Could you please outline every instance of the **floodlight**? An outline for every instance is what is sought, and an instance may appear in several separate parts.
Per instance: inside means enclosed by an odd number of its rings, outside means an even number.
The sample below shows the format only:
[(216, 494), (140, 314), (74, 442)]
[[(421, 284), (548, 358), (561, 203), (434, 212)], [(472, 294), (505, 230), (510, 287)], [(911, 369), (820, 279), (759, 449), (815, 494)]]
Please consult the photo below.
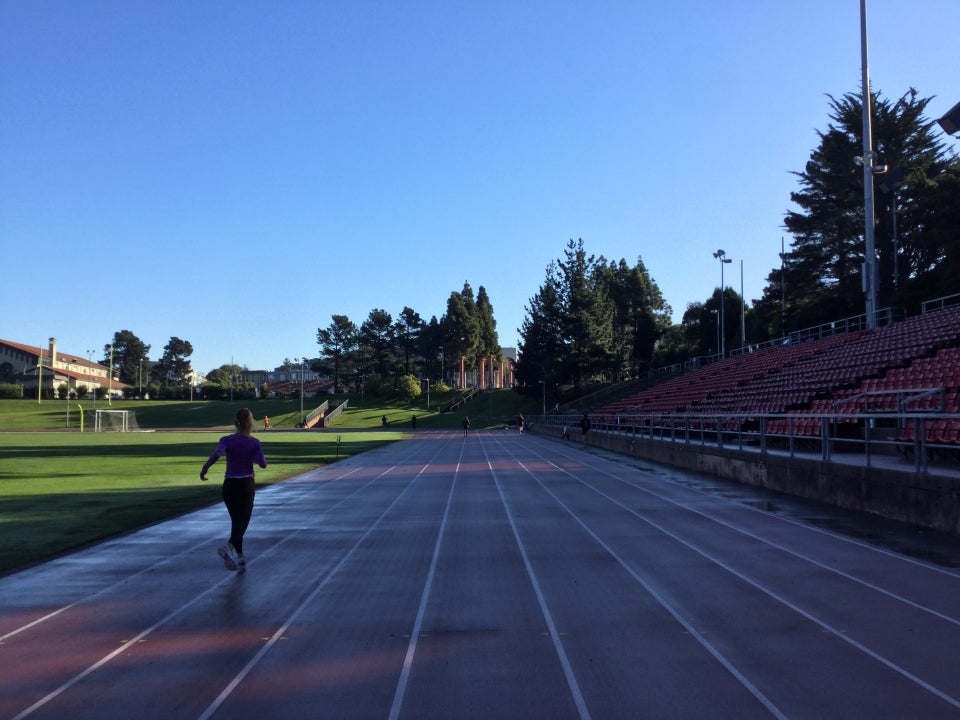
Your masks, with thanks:
[(945, 132), (950, 135), (957, 134), (960, 129), (960, 101), (956, 105), (937, 121)]

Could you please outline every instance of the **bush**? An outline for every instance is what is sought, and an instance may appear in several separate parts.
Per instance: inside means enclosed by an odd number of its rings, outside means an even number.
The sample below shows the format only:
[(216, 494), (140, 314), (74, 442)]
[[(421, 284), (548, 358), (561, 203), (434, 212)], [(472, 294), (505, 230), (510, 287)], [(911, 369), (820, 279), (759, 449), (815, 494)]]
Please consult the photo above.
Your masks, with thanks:
[(411, 374), (400, 377), (398, 389), (399, 394), (402, 399), (407, 402), (411, 402), (421, 397), (422, 391), (420, 380)]
[(229, 391), (218, 384), (210, 382), (206, 382), (201, 385), (200, 392), (202, 398), (210, 400), (222, 400), (227, 397), (229, 397)]
[(0, 399), (23, 399), (23, 386), (14, 384), (0, 383)]

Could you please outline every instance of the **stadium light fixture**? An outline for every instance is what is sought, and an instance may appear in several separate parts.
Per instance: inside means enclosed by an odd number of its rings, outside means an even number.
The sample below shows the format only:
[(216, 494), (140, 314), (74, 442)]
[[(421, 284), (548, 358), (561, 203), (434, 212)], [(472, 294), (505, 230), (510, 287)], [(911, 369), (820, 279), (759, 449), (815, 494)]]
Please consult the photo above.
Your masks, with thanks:
[(955, 135), (960, 133), (960, 101), (942, 117), (936, 120), (947, 135)]

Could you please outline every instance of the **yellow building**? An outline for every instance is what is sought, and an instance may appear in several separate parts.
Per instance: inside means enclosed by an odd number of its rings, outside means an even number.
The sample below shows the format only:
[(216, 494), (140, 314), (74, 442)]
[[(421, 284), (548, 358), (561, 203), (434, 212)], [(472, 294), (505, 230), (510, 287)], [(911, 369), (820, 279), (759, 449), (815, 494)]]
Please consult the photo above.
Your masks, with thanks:
[(108, 367), (69, 353), (58, 352), (56, 338), (49, 338), (49, 347), (43, 348), (0, 339), (0, 383), (18, 384), (24, 388), (24, 397), (35, 396), (39, 385), (44, 397), (55, 397), (57, 388), (65, 384), (74, 393), (79, 386), (85, 386), (88, 392), (95, 392), (100, 388), (119, 396), (127, 385), (115, 379), (111, 381)]

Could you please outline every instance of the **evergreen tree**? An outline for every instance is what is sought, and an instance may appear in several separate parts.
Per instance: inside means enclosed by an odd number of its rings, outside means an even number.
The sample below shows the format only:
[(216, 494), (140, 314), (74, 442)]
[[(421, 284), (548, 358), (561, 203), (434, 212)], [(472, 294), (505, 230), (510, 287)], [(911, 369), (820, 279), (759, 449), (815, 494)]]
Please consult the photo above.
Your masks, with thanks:
[(192, 371), (191, 365), (188, 359), (194, 350), (189, 342), (176, 337), (171, 337), (164, 349), (162, 357), (153, 365), (152, 374), (162, 389), (166, 390), (183, 388), (189, 385), (189, 377)]
[[(136, 386), (141, 382), (146, 383), (149, 372), (149, 363), (147, 355), (151, 347), (145, 344), (132, 332), (128, 330), (122, 330), (115, 333), (112, 344), (113, 365), (112, 372), (121, 382), (131, 386)], [(111, 352), (111, 344), (104, 346), (105, 365), (109, 363)]]
[(397, 345), (400, 354), (404, 374), (412, 374), (414, 361), (424, 328), (424, 324), (419, 314), (412, 309), (405, 306), (401, 312), (394, 329)]
[(564, 254), (566, 258), (555, 265), (560, 273), (565, 307), (564, 334), (566, 347), (564, 375), (577, 386), (582, 385), (584, 381), (609, 368), (613, 357), (611, 351), (613, 306), (609, 299), (599, 268), (603, 263), (603, 258), (597, 259), (594, 255), (587, 256), (582, 239), (576, 241), (570, 240)]
[(425, 370), (428, 377), (443, 380), (450, 367), (449, 363), (444, 362), (445, 349), (443, 345), (443, 335), (440, 323), (436, 316), (432, 316), (429, 322), (423, 325), (419, 335), (418, 346), (418, 351), (424, 360)]
[(483, 357), (493, 357), (495, 361), (502, 357), (492, 305), (484, 286), (479, 286), (476, 303), (476, 312), (479, 329), (478, 354)]
[(354, 376), (358, 388), (361, 381), (357, 370), (358, 328), (346, 315), (333, 315), (331, 324), (326, 328), (320, 328), (317, 332), (317, 341), (321, 348), (321, 355), (317, 363), (320, 369), (332, 378), (337, 388), (346, 387), (351, 376)]
[(618, 378), (628, 374), (638, 374), (649, 365), (658, 340), (670, 327), (671, 310), (640, 259), (632, 268), (624, 260), (609, 264), (601, 257), (587, 256), (582, 239), (568, 242), (563, 258), (549, 264), (545, 281), (527, 306), (519, 343), (516, 376), (517, 384), (530, 386), (545, 379), (555, 391), (563, 383), (579, 385), (588, 380)]
[(395, 330), (392, 317), (389, 313), (381, 309), (373, 309), (360, 328), (359, 337), (364, 356), (370, 359), (370, 372), (385, 380), (395, 375), (396, 357), (395, 351), (396, 345)]
[(521, 386), (531, 387), (544, 381), (552, 390), (552, 396), (556, 397), (558, 388), (564, 380), (563, 367), (566, 350), (564, 340), (565, 311), (563, 305), (563, 296), (555, 263), (550, 263), (546, 278), (536, 294), (530, 299), (522, 325), (518, 347), (518, 360), (515, 372), (515, 382)]
[[(922, 117), (929, 99), (919, 99), (913, 88), (895, 103), (875, 95), (872, 101), (872, 123), (877, 171), (874, 175), (877, 214), (875, 239), (880, 279), (878, 298), (879, 307), (903, 306), (933, 293), (954, 291), (958, 244), (956, 229), (958, 190), (957, 162), (934, 135), (934, 123)], [(776, 269), (767, 280), (773, 284), (763, 295), (761, 314), (772, 321), (785, 284), (788, 325), (787, 331), (864, 313), (861, 267), (864, 250), (863, 173), (853, 160), (862, 154), (862, 102), (859, 95), (850, 93), (839, 99), (830, 97), (830, 121), (803, 172), (797, 173), (801, 188), (790, 196), (799, 209), (788, 211), (784, 223), (795, 239), (787, 256), (784, 277)]]
[(447, 311), (440, 322), (443, 338), (443, 344), (448, 362), (459, 363), (460, 356), (465, 358), (465, 368), (470, 369), (476, 368), (480, 339), (480, 326), (473, 292), (468, 282), (465, 282), (462, 292), (452, 292), (447, 303)]
[(650, 277), (640, 257), (631, 269), (623, 258), (617, 263), (611, 263), (604, 268), (606, 290), (614, 307), (612, 347), (613, 373), (617, 379), (627, 375), (636, 377), (650, 366), (656, 344), (671, 323), (671, 308), (665, 301), (657, 285)]

